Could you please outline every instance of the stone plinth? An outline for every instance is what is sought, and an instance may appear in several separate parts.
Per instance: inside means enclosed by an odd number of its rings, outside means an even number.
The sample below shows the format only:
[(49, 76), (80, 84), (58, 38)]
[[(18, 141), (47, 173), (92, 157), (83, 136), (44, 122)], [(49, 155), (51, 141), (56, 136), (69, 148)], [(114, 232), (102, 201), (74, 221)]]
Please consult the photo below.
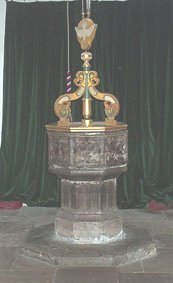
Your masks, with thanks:
[(128, 152), (127, 130), (123, 127), (113, 131), (98, 132), (68, 132), (58, 131), (54, 127), (47, 128), (49, 143), (49, 170), (61, 179), (61, 207), (58, 212), (55, 222), (55, 231), (57, 238), (68, 242), (85, 243), (98, 243), (114, 241), (122, 236), (122, 222), (117, 210), (116, 199), (116, 180), (119, 175), (127, 170)]
[(58, 240), (55, 234), (53, 222), (52, 224), (46, 225), (36, 228), (31, 229), (28, 235), (22, 250), (24, 255), (38, 259), (55, 265), (59, 267), (64, 266), (81, 266), (79, 267), (86, 266), (108, 266), (113, 267), (127, 264), (149, 257), (156, 255), (156, 247), (154, 243), (152, 243), (152, 237), (149, 229), (146, 225), (142, 228), (136, 223), (123, 223), (123, 236), (121, 239), (107, 243), (92, 244), (81, 244)]

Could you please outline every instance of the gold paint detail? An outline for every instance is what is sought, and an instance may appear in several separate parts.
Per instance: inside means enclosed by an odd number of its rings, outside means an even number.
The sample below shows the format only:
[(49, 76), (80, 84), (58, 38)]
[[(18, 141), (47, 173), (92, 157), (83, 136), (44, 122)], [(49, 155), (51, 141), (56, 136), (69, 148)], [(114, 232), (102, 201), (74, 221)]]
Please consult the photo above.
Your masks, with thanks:
[(68, 95), (64, 95), (60, 96), (55, 102), (54, 105), (54, 111), (57, 117), (59, 117), (63, 122), (67, 124), (71, 119), (71, 103), (69, 98)]
[(99, 132), (114, 131), (118, 131), (127, 129), (127, 124), (119, 123), (121, 122), (116, 122), (116, 125), (106, 125), (106, 123), (104, 122), (92, 122), (90, 119), (90, 125), (88, 126), (85, 125), (85, 120), (81, 121), (83, 122), (74, 122), (69, 124), (69, 126), (65, 126), (56, 124), (52, 124), (46, 125), (46, 129), (50, 131), (70, 132)]
[(81, 56), (81, 60), (84, 62), (83, 67), (85, 68), (89, 68), (91, 66), (89, 62), (92, 60), (92, 53), (87, 51), (86, 51), (82, 53)]
[(92, 99), (90, 98), (88, 99), (84, 98), (82, 99), (83, 103), (83, 107), (82, 112), (84, 119), (90, 119), (91, 115), (92, 115), (91, 104)]
[[(91, 126), (93, 120), (90, 120), (92, 113), (92, 104), (91, 106), (92, 98), (90, 97), (94, 97), (95, 99), (103, 101), (104, 108), (105, 114), (105, 123), (104, 127), (117, 127), (117, 123), (115, 119), (119, 113), (120, 107), (118, 99), (113, 95), (109, 93), (100, 92), (96, 87), (101, 82), (96, 71), (90, 70), (90, 61), (92, 60), (92, 56), (91, 52), (86, 51), (91, 47), (91, 44), (94, 39), (96, 32), (97, 26), (91, 19), (87, 18), (83, 18), (75, 29), (76, 29), (77, 37), (78, 40), (81, 45), (81, 48), (85, 50), (81, 55), (81, 60), (82, 58), (83, 62), (84, 71), (78, 71), (74, 80), (74, 83), (77, 87), (76, 91), (72, 93), (67, 93), (62, 95), (57, 98), (54, 104), (54, 111), (56, 115), (59, 119), (57, 125), (61, 127), (70, 127), (70, 123), (72, 122), (71, 109), (71, 102), (83, 97), (82, 102), (83, 100), (82, 113), (83, 117), (82, 124), (87, 128)], [(83, 95), (87, 92), (86, 99)]]
[[(119, 114), (120, 108), (120, 106), (118, 100), (114, 95), (107, 93), (103, 93), (97, 90), (96, 86), (98, 85), (100, 81), (98, 77), (98, 75), (96, 71), (79, 71), (76, 73), (76, 77), (74, 80), (75, 85), (78, 87), (76, 91), (72, 93), (61, 95), (55, 102), (54, 107), (54, 111), (57, 117), (59, 117), (60, 121), (58, 123), (68, 124), (71, 120), (71, 102), (80, 98), (84, 95), (86, 88), (86, 74), (87, 72), (88, 80), (88, 89), (91, 96), (98, 100), (99, 100), (103, 101), (106, 118), (105, 121), (107, 125), (112, 124), (110, 125), (115, 125), (116, 123), (115, 117)], [(83, 107), (82, 112), (84, 119), (90, 119), (92, 114), (92, 110), (91, 105), (92, 100), (91, 98), (87, 99), (83, 98)], [(85, 55), (90, 52), (84, 52)], [(85, 58), (84, 54), (82, 58)], [(87, 55), (86, 58), (88, 58)]]
[[(88, 119), (83, 119), (82, 122), (82, 126), (87, 127), (88, 128), (89, 126), (90, 128), (93, 122), (92, 120)], [(85, 129), (86, 129), (86, 128), (85, 127)]]
[(80, 71), (76, 73), (76, 77), (74, 81), (75, 85), (79, 87), (77, 89), (75, 92), (62, 95), (57, 98), (54, 104), (54, 109), (55, 115), (61, 120), (57, 123), (60, 124), (64, 123), (67, 125), (70, 123), (71, 119), (71, 101), (77, 100), (78, 99), (82, 97), (85, 92), (85, 72), (81, 71)]
[(97, 24), (94, 23), (91, 19), (87, 18), (83, 18), (79, 23), (77, 27), (75, 27), (75, 30), (77, 35), (77, 39), (79, 43), (82, 50), (86, 50), (90, 49), (91, 46), (96, 34)]
[(106, 117), (107, 117), (106, 121), (110, 120), (111, 122), (119, 113), (120, 109), (120, 105), (118, 100), (114, 95), (107, 93), (102, 93), (97, 90), (94, 86), (90, 86), (89, 89), (90, 94), (95, 98), (99, 100), (102, 100), (104, 104), (104, 108)]
[(116, 126), (117, 125), (117, 121), (113, 118), (105, 118), (105, 125), (108, 126)]
[(59, 119), (61, 120), (57, 122), (57, 125), (61, 127), (69, 127), (70, 123), (71, 122), (69, 118), (65, 118), (67, 119)]
[(88, 87), (93, 87), (97, 86), (100, 82), (100, 78), (99, 80), (98, 75), (96, 71), (91, 71), (90, 70), (89, 75)]
[(74, 84), (79, 87), (85, 87), (85, 72), (83, 71), (78, 71), (76, 74), (76, 78), (74, 80)]

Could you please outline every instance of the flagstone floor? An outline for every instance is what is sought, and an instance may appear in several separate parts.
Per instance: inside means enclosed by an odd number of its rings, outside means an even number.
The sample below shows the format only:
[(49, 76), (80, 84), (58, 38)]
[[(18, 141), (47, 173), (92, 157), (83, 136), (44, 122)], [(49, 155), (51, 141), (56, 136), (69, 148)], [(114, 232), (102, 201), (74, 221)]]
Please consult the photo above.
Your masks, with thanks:
[(74, 267), (64, 267), (58, 268), (55, 266), (22, 256), (20, 246), (21, 246), (28, 232), (32, 228), (52, 223), (57, 209), (53, 208), (24, 207), (19, 210), (0, 210), (0, 283), (173, 283), (173, 210), (156, 212), (151, 212), (146, 209), (138, 210), (122, 210), (123, 221), (130, 222), (138, 222), (141, 226), (146, 225), (150, 226), (153, 239), (157, 245), (157, 256), (136, 262), (132, 264), (117, 268), (115, 267), (82, 267), (78, 266)]

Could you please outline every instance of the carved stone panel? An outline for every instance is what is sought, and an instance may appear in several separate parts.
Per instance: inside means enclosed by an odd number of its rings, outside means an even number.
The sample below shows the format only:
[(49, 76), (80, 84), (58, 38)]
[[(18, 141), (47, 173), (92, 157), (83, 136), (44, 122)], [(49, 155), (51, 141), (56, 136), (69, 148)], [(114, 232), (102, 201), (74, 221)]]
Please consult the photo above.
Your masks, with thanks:
[(69, 151), (70, 149), (69, 144), (70, 144), (68, 135), (58, 135), (55, 133), (51, 133), (53, 132), (49, 133), (49, 165), (59, 166), (68, 165), (70, 161), (70, 156)]
[(79, 136), (74, 136), (71, 140), (71, 162), (73, 166), (78, 167), (84, 168), (89, 167), (95, 167), (100, 166), (103, 162), (103, 156), (104, 142), (103, 137), (99, 135), (99, 136), (92, 135), (88, 136), (83, 135)]
[(123, 131), (118, 133), (114, 133), (111, 135), (106, 135), (105, 140), (105, 151), (106, 165), (109, 166), (118, 166), (126, 164), (128, 161), (128, 142), (127, 131)]
[[(96, 180), (100, 177), (105, 180), (106, 176), (113, 177), (119, 175), (128, 163), (128, 149), (127, 130), (110, 132), (98, 133), (90, 134), (92, 133), (74, 133), (58, 132), (48, 131), (49, 143), (49, 168), (50, 172), (55, 173), (58, 177), (62, 178), (64, 177), (68, 179), (69, 178), (72, 180)], [(117, 168), (119, 170), (117, 173)]]

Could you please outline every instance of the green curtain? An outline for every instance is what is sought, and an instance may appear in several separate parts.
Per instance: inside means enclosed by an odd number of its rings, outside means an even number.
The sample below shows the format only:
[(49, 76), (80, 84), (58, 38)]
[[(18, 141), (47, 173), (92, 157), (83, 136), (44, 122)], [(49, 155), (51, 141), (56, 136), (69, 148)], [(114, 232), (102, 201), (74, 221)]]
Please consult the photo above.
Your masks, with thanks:
[[(126, 2), (92, 2), (92, 18), (99, 25), (96, 38), (92, 48), (93, 58), (92, 66), (99, 74), (101, 81), (100, 90), (112, 93), (118, 97), (121, 106), (121, 110), (118, 120), (128, 122), (129, 132), (129, 161), (128, 172), (119, 177), (118, 184), (118, 203), (120, 208), (143, 207), (151, 199), (153, 199), (167, 203), (173, 199), (173, 136), (172, 123), (173, 101), (173, 0), (130, 0)], [(66, 2), (45, 2), (25, 3), (7, 2), (5, 45), (3, 117), (2, 142), (0, 153), (0, 200), (7, 200), (19, 199), (31, 205), (59, 205), (59, 189), (60, 185), (56, 178), (48, 172), (47, 157), (47, 137), (44, 125), (56, 121), (53, 111), (53, 104), (57, 97), (65, 92), (65, 84), (67, 67)], [(77, 42), (74, 29), (81, 17), (80, 1), (70, 2), (70, 61), (72, 74), (74, 79), (75, 72), (81, 69), (80, 55), (81, 51)], [(103, 109), (101, 103), (95, 102), (93, 106), (94, 120), (103, 120)], [(81, 114), (80, 101), (73, 105), (73, 119), (78, 120)]]

